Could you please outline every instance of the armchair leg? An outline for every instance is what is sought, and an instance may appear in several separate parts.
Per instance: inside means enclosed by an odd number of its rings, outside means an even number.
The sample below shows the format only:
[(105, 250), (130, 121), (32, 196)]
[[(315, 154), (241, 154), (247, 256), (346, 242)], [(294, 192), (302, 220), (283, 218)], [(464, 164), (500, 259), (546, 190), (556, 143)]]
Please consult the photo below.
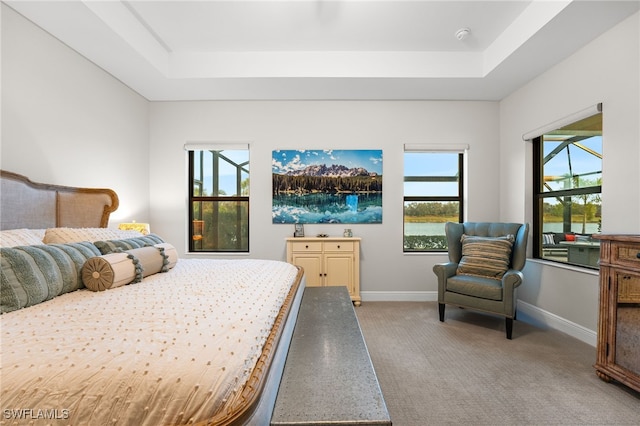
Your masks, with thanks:
[(438, 304), (439, 312), (439, 318), (440, 322), (444, 322), (445, 304), (441, 303)]
[(505, 321), (506, 329), (506, 338), (510, 340), (512, 339), (513, 321), (513, 319), (511, 318), (506, 318), (506, 323)]

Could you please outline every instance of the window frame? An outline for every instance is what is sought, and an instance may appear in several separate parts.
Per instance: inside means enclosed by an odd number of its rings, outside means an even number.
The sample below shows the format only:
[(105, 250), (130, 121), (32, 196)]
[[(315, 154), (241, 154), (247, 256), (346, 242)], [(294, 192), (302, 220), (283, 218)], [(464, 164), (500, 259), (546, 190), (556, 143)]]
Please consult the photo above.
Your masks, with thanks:
[(465, 146), (460, 148), (452, 147), (448, 149), (440, 147), (434, 148), (427, 146), (423, 148), (410, 148), (406, 145), (402, 157), (409, 153), (430, 154), (458, 154), (458, 177), (442, 176), (407, 176), (403, 167), (403, 183), (408, 182), (458, 182), (457, 189), (458, 194), (455, 196), (429, 195), (409, 196), (405, 195), (403, 189), (403, 254), (420, 253), (439, 253), (447, 251), (447, 247), (435, 249), (419, 249), (407, 250), (404, 243), (406, 236), (405, 232), (404, 207), (407, 202), (458, 202), (459, 206), (458, 215), (458, 223), (464, 222), (465, 208), (464, 190), (465, 186), (465, 178), (464, 167), (466, 159), (466, 152), (469, 146)]
[[(551, 190), (545, 192), (544, 187), (544, 161), (545, 157), (544, 152), (544, 136), (552, 132), (554, 130), (549, 130), (531, 139), (533, 150), (533, 189), (532, 193), (533, 203), (532, 210), (533, 224), (532, 228), (533, 236), (533, 249), (532, 254), (533, 258), (565, 265), (590, 269), (599, 269), (598, 265), (590, 265), (579, 263), (570, 263), (568, 259), (564, 260), (554, 259), (550, 256), (545, 257), (543, 251), (544, 217), (544, 199), (552, 197), (571, 197), (592, 194), (602, 194), (602, 184), (585, 187), (581, 187), (569, 189)], [(566, 230), (566, 222), (563, 226), (563, 232), (572, 232), (570, 228), (572, 222), (569, 219), (569, 230)], [(579, 119), (574, 120), (576, 121), (562, 127), (567, 127), (582, 120)], [(589, 115), (586, 119), (601, 113), (600, 112)], [(602, 169), (598, 171), (601, 175), (602, 180)], [(602, 131), (600, 131), (600, 137), (602, 137)], [(572, 177), (580, 177), (578, 175)]]
[[(247, 195), (241, 195), (242, 176), (243, 170), (249, 177), (249, 188), (250, 186), (250, 167), (251, 154), (249, 144), (185, 144), (185, 150), (187, 154), (187, 183), (188, 189), (187, 204), (187, 246), (189, 254), (248, 254), (250, 250), (250, 188)], [(195, 217), (194, 204), (199, 202), (204, 203), (220, 203), (229, 202), (245, 204), (246, 214), (246, 249), (241, 247), (245, 244), (241, 244), (235, 249), (196, 249), (197, 241), (195, 231), (195, 221), (204, 219)], [(200, 152), (200, 176), (204, 175), (205, 164), (202, 157), (205, 151), (216, 152), (213, 157), (221, 157), (226, 161), (233, 164), (237, 169), (236, 185), (237, 195), (195, 195), (195, 186), (200, 184), (200, 194), (203, 189), (203, 181), (195, 179), (195, 158), (196, 152)], [(224, 151), (246, 151), (249, 159), (239, 165), (220, 153)], [(217, 186), (218, 176), (214, 174), (213, 181), (215, 193)], [(239, 217), (237, 224), (238, 228), (243, 225), (242, 221)], [(215, 174), (215, 165), (212, 165), (212, 170)], [(214, 229), (212, 234), (216, 234)], [(216, 222), (217, 226), (221, 225)]]

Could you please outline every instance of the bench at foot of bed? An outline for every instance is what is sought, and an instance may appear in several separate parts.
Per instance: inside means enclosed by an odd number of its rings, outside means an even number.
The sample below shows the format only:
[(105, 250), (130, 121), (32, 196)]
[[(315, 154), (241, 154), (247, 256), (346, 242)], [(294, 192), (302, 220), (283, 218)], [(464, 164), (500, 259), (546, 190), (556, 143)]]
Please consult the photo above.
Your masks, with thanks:
[(307, 287), (304, 293), (285, 366), (271, 422), (272, 426), (329, 424), (336, 425), (392, 425), (384, 400), (349, 294), (346, 287)]

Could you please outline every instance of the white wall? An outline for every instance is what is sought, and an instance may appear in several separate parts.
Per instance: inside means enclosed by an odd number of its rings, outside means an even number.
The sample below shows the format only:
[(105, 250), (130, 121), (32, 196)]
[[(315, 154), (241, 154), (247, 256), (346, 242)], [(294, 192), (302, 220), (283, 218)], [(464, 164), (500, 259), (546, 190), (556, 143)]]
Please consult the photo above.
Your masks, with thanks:
[(111, 217), (112, 224), (125, 220), (147, 221), (148, 217), (148, 102), (114, 78), (25, 19), (2, 3), (2, 106), (1, 155), (0, 162), (2, 169), (22, 174), (35, 181), (73, 186), (106, 187), (114, 189), (119, 194), (120, 208)]
[[(217, 102), (159, 102), (151, 104), (150, 181), (152, 227), (183, 251), (186, 246), (186, 175), (184, 143), (198, 141), (251, 141), (251, 157), (250, 256), (258, 258), (285, 259), (285, 237), (292, 235), (293, 225), (271, 224), (271, 165), (272, 151), (278, 149), (383, 149), (383, 223), (372, 225), (352, 225), (354, 235), (362, 237), (361, 266), (361, 289), (366, 300), (379, 295), (366, 292), (386, 291), (385, 299), (435, 296), (418, 293), (423, 291), (436, 292), (437, 286), (432, 264), (445, 260), (444, 255), (402, 255), (403, 143), (469, 143), (468, 160), (469, 220), (494, 220), (499, 214), (498, 135), (498, 104), (494, 102), (441, 102), (437, 101), (375, 102), (304, 101), (264, 102), (221, 101)], [(307, 225), (304, 231), (310, 236), (321, 232), (341, 236), (344, 225)]]
[[(522, 141), (522, 134), (586, 108), (599, 102), (603, 102), (603, 152), (602, 233), (640, 233), (640, 83), (640, 14), (635, 14), (570, 57), (500, 102), (501, 199), (501, 216), (505, 219), (516, 219), (525, 216), (527, 221), (532, 222), (532, 144)], [(593, 331), (597, 330), (598, 273), (560, 267), (549, 263), (529, 260), (525, 272), (526, 285), (520, 287), (519, 298), (525, 302), (569, 322)], [(523, 190), (528, 194), (523, 198), (510, 196)]]
[[(362, 237), (362, 288), (369, 299), (429, 298), (437, 288), (432, 265), (445, 259), (443, 255), (402, 255), (402, 144), (407, 143), (469, 143), (469, 220), (531, 221), (531, 146), (521, 140), (521, 134), (600, 101), (604, 103), (603, 232), (640, 233), (640, 74), (639, 17), (638, 13), (500, 102), (448, 102), (426, 101), (386, 102), (188, 102), (150, 103), (2, 4), (2, 116), (1, 167), (48, 183), (111, 187), (119, 193), (121, 205), (112, 222), (134, 219), (151, 222), (153, 229), (184, 252), (185, 243), (186, 180), (184, 143), (188, 141), (251, 141), (252, 149), (251, 257), (284, 259), (284, 238), (292, 233), (291, 226), (271, 224), (270, 173), (271, 150), (282, 148), (372, 148), (384, 150), (384, 177), (383, 224), (352, 226), (355, 234)], [(530, 260), (525, 268), (526, 280), (519, 297), (527, 304), (559, 320), (595, 332), (597, 319), (597, 275)], [(307, 233), (341, 233), (341, 226), (307, 226)]]

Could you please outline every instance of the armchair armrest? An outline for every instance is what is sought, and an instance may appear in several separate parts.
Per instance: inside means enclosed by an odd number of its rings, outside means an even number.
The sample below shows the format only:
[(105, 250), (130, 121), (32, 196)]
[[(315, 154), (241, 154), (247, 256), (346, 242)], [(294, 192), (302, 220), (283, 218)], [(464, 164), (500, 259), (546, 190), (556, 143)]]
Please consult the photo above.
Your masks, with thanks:
[(512, 289), (516, 288), (523, 283), (523, 273), (520, 271), (512, 269), (508, 269), (502, 278), (503, 289), (509, 287)]
[(445, 285), (447, 278), (455, 275), (458, 267), (458, 263), (454, 262), (443, 263), (437, 264), (433, 266), (433, 271), (436, 275), (438, 280), (438, 288), (439, 300), (443, 300), (444, 296), (445, 289)]
[(515, 316), (515, 296), (514, 298), (515, 289), (522, 284), (523, 280), (523, 274), (521, 271), (510, 269), (502, 276), (503, 295), (505, 314), (507, 317), (512, 318)]
[(437, 264), (433, 266), (433, 271), (437, 276), (439, 281), (455, 275), (458, 267), (458, 263), (452, 262), (443, 263)]

